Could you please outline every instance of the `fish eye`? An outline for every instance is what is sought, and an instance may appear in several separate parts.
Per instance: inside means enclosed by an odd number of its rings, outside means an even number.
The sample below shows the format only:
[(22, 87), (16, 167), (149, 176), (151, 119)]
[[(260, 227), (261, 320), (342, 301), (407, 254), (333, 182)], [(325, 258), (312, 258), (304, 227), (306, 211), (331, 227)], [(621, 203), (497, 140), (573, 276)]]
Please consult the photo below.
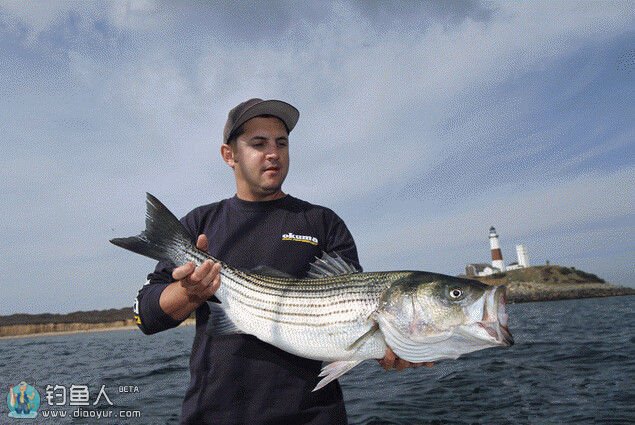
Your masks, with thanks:
[(451, 299), (456, 300), (462, 297), (463, 293), (463, 291), (459, 288), (452, 288), (451, 290), (450, 288), (449, 294)]

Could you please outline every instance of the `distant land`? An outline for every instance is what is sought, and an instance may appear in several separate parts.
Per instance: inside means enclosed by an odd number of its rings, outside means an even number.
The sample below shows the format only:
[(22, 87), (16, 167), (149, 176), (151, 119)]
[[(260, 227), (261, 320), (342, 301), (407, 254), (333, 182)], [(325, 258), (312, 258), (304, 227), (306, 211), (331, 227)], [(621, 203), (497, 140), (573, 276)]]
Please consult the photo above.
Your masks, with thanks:
[(507, 300), (511, 303), (516, 303), (597, 297), (635, 295), (635, 288), (630, 288), (618, 286), (607, 283), (596, 275), (579, 270), (573, 267), (566, 267), (555, 265), (546, 265), (518, 269), (483, 277), (469, 277), (490, 285), (505, 285), (507, 289)]
[[(629, 288), (612, 285), (595, 275), (573, 268), (554, 265), (538, 266), (514, 270), (485, 277), (468, 277), (490, 285), (504, 285), (508, 288), (507, 295), (508, 302), (515, 303), (612, 296), (635, 295), (635, 288)], [(136, 329), (131, 306), (119, 309), (81, 311), (65, 314), (17, 314), (0, 317), (0, 338), (20, 337), (40, 334), (44, 335), (129, 328)], [(183, 323), (191, 325), (194, 321), (193, 315)]]

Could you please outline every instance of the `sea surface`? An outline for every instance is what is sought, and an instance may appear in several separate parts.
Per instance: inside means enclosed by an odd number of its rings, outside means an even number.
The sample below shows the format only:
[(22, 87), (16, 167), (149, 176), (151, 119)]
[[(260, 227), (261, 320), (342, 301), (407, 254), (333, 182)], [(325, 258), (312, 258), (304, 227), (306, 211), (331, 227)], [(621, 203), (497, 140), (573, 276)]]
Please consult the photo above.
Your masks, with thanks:
[[(340, 379), (351, 424), (635, 424), (635, 296), (620, 297), (520, 304), (509, 306), (510, 327), (517, 343), (509, 349), (495, 348), (469, 354), (457, 360), (438, 362), (434, 367), (386, 372), (374, 361), (367, 361)], [(188, 358), (195, 328), (189, 325), (147, 337), (136, 330), (124, 330), (0, 340), (0, 424), (62, 423), (178, 424), (181, 402), (189, 379)], [(24, 380), (39, 391), (41, 402), (37, 418), (20, 420), (8, 417), (8, 388)], [(67, 417), (51, 419), (53, 413)]]

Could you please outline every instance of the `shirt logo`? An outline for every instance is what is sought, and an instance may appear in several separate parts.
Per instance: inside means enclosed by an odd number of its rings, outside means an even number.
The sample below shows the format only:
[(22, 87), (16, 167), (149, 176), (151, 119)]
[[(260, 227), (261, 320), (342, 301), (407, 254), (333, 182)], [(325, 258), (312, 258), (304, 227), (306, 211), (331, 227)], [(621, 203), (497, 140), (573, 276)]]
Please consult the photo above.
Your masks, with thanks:
[(282, 235), (282, 240), (285, 241), (291, 241), (309, 243), (309, 244), (317, 246), (318, 244), (318, 239), (312, 236), (298, 235), (290, 232)]

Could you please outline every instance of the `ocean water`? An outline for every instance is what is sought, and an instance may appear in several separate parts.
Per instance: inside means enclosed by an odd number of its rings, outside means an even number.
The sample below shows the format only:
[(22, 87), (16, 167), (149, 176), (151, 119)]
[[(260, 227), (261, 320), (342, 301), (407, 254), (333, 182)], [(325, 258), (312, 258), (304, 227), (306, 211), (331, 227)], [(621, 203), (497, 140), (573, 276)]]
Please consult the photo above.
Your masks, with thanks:
[[(635, 296), (509, 305), (510, 327), (517, 343), (509, 349), (495, 348), (469, 354), (457, 360), (438, 362), (434, 367), (386, 372), (373, 361), (366, 361), (339, 380), (343, 386), (350, 424), (635, 424)], [(188, 359), (194, 327), (182, 327), (151, 336), (128, 330), (0, 340), (0, 423), (87, 423), (178, 424), (181, 401), (188, 383)], [(23, 380), (36, 388), (42, 397), (37, 419), (16, 420), (8, 417), (7, 397), (9, 388)]]

